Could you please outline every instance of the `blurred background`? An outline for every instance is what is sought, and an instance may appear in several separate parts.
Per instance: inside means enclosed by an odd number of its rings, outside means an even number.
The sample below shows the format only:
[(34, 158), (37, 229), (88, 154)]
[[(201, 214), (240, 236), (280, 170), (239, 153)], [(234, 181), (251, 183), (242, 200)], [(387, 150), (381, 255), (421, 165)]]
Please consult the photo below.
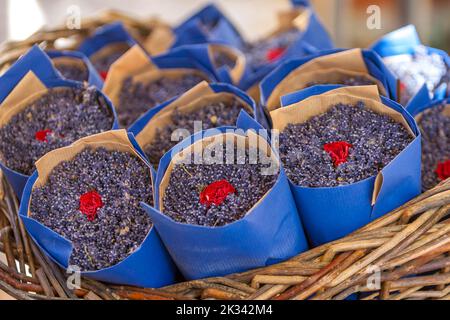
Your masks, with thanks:
[[(209, 2), (217, 3), (248, 39), (252, 40), (265, 35), (275, 26), (275, 13), (290, 6), (289, 0), (136, 0), (121, 1), (115, 0), (0, 0), (0, 42), (7, 39), (14, 40), (24, 39), (45, 25), (54, 26), (64, 24), (67, 17), (75, 11), (79, 12), (83, 18), (91, 16), (102, 10), (113, 8), (142, 17), (156, 16), (172, 24), (180, 22), (194, 10)], [(339, 47), (366, 47), (383, 34), (409, 23), (415, 24), (425, 44), (450, 51), (450, 0), (310, 0), (314, 7)], [(381, 28), (372, 30), (367, 27), (366, 22), (369, 16), (366, 9), (373, 4), (379, 6), (381, 15)]]

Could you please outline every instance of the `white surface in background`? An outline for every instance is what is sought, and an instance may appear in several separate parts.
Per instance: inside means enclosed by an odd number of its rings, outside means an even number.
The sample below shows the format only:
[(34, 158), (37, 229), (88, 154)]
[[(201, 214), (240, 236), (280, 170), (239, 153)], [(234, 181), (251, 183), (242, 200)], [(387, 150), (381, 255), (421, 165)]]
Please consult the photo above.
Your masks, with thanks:
[(289, 0), (184, 0), (130, 0), (126, 1), (120, 0), (18, 0), (0, 0), (0, 2), (9, 1), (10, 6), (9, 15), (10, 26), (9, 32), (10, 39), (17, 40), (23, 39), (30, 35), (45, 23), (48, 27), (64, 24), (67, 16), (67, 9), (71, 6), (75, 5), (80, 7), (82, 17), (92, 16), (103, 10), (114, 8), (139, 17), (146, 17), (157, 16), (171, 24), (175, 24), (180, 22), (194, 11), (211, 2), (217, 3), (248, 39), (254, 39), (263, 36), (272, 30), (276, 24), (275, 15), (279, 11), (290, 7)]
[(9, 0), (7, 8), (7, 12), (8, 16), (7, 19), (9, 26), (8, 30), (9, 32), (9, 38), (14, 39), (24, 39), (30, 35), (38, 29), (45, 23), (44, 18), (41, 10), (36, 0), (23, 0), (17, 1)]

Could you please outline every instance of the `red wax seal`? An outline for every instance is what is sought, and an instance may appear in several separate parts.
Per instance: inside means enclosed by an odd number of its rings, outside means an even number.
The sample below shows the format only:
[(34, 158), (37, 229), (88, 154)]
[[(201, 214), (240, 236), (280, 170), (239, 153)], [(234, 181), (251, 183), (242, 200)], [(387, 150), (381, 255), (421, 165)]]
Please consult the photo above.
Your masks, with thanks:
[(100, 75), (103, 80), (106, 80), (108, 73), (108, 71), (100, 71)]
[(270, 62), (272, 62), (278, 59), (285, 53), (286, 49), (286, 48), (281, 47), (277, 47), (275, 48), (269, 49), (266, 53), (266, 60)]
[(343, 163), (347, 162), (347, 158), (349, 154), (349, 149), (354, 146), (344, 141), (336, 141), (338, 142), (333, 142), (326, 144), (323, 146), (325, 151), (328, 152), (332, 159), (334, 164), (336, 167)]
[(200, 203), (204, 205), (209, 206), (213, 204), (217, 206), (223, 203), (229, 194), (236, 193), (236, 189), (226, 180), (220, 180), (212, 183), (205, 188), (200, 194)]
[(35, 139), (39, 141), (45, 142), (49, 141), (47, 139), (47, 135), (52, 133), (52, 130), (46, 129), (45, 130), (41, 130), (36, 132), (35, 135)]
[(444, 162), (440, 162), (437, 166), (435, 172), (440, 180), (445, 180), (450, 177), (450, 159)]
[(79, 209), (82, 213), (86, 215), (89, 221), (93, 221), (97, 215), (97, 211), (98, 209), (103, 207), (103, 203), (100, 195), (95, 191), (90, 191), (80, 196), (79, 205)]

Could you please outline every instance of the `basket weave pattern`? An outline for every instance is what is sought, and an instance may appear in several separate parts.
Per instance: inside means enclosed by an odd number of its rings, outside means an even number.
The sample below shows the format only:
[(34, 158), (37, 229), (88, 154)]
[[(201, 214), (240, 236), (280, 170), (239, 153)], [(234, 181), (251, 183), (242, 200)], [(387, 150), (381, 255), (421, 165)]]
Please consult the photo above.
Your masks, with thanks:
[(209, 299), (255, 299), (259, 300), (278, 299), (344, 299), (357, 292), (360, 299), (389, 299), (393, 300), (410, 299), (450, 299), (450, 221), (445, 218), (450, 212), (450, 179), (383, 217), (342, 239), (318, 247), (279, 264), (225, 277), (219, 277), (180, 283), (160, 289), (145, 289), (110, 285), (83, 278), (79, 289), (71, 290), (67, 288), (67, 274), (44, 255), (29, 238), (17, 213), (18, 202), (6, 180), (2, 179), (0, 191), (0, 252), (5, 254), (6, 263), (0, 262), (0, 289), (17, 299)]

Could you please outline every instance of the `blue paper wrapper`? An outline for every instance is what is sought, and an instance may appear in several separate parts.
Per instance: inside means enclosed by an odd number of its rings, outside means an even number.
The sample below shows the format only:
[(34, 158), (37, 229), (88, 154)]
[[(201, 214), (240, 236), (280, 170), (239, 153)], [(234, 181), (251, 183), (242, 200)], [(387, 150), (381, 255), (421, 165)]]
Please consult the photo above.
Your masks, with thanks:
[(425, 84), (414, 97), (406, 107), (406, 110), (414, 117), (427, 110), (434, 107), (444, 104), (450, 104), (450, 98), (441, 99), (437, 99), (431, 100), (430, 96), (427, 88)]
[[(337, 84), (331, 82), (333, 78), (337, 76), (337, 68), (344, 75), (348, 72), (347, 76), (360, 75), (368, 75), (374, 80), (378, 81), (378, 85), (384, 90), (387, 97), (393, 100), (397, 100), (397, 81), (393, 74), (389, 71), (380, 58), (373, 50), (351, 49), (333, 49), (319, 52), (300, 59), (294, 59), (287, 61), (279, 66), (263, 79), (260, 85), (261, 99), (261, 104), (271, 110), (276, 107), (275, 103), (279, 103), (279, 95), (283, 95), (287, 94), (285, 86), (282, 91), (274, 92), (279, 89), (281, 84), (286, 85), (287, 77), (292, 76), (289, 80), (291, 83), (291, 92), (296, 92), (307, 84), (305, 81), (318, 80), (318, 71), (320, 71), (330, 81), (323, 84)], [(308, 68), (308, 74), (313, 64), (316, 72), (312, 74), (312, 79), (305, 77), (306, 67)], [(294, 72), (298, 72), (297, 77), (294, 78)], [(305, 68), (305, 72), (300, 72)]]
[[(215, 69), (218, 78), (220, 82), (233, 84), (237, 86), (244, 78), (248, 76), (249, 71), (247, 67), (245, 55), (241, 51), (236, 48), (226, 45), (216, 43), (212, 43), (207, 45), (207, 49), (209, 53), (209, 62), (211, 63), (211, 67)], [(220, 60), (224, 57), (234, 62), (233, 66), (225, 65), (220, 65)]]
[[(110, 24), (105, 25), (97, 29), (95, 33), (90, 37), (84, 40), (80, 45), (81, 46), (77, 49), (84, 54), (90, 59), (96, 54), (111, 45), (120, 44), (126, 45), (131, 48), (133, 46), (137, 44), (136, 40), (128, 33), (124, 26), (121, 22), (115, 22)], [(99, 71), (105, 72), (108, 70), (100, 70)]]
[(371, 49), (378, 53), (382, 57), (386, 57), (395, 55), (406, 54), (413, 54), (416, 47), (422, 44), (416, 29), (413, 25), (408, 25), (387, 34), (375, 42), (371, 47)]
[(438, 105), (443, 102), (443, 99), (438, 99), (433, 101), (430, 96), (428, 89), (426, 85), (423, 85), (419, 91), (417, 93), (411, 100), (406, 107), (405, 107), (408, 112), (414, 117), (420, 113), (433, 106)]
[(163, 69), (185, 68), (198, 70), (204, 73), (212, 81), (218, 81), (219, 77), (214, 66), (210, 56), (208, 46), (203, 44), (192, 45), (176, 48), (166, 53), (152, 57), (151, 60), (158, 68)]
[[(209, 5), (204, 8), (192, 16), (179, 26), (175, 30), (176, 39), (172, 47), (176, 47), (188, 44), (202, 44), (209, 43), (214, 44), (227, 45), (243, 52), (248, 45), (233, 25), (220, 11), (215, 5)], [(308, 1), (302, 1), (295, 6), (295, 12), (299, 11), (298, 14), (303, 10), (307, 10), (308, 14), (308, 24), (303, 30), (299, 30), (298, 37), (287, 49), (284, 53), (282, 58), (274, 62), (270, 62), (258, 68), (256, 72), (247, 66), (239, 80), (233, 82), (227, 77), (226, 73), (219, 77), (222, 82), (232, 83), (244, 90), (249, 90), (280, 63), (291, 58), (311, 54), (326, 49), (330, 49), (334, 47), (332, 41), (327, 32), (309, 5)], [(204, 25), (212, 25), (215, 21), (214, 27), (211, 32), (206, 32)], [(281, 23), (285, 23), (284, 18)]]
[[(153, 226), (144, 241), (133, 253), (116, 265), (104, 269), (93, 271), (87, 271), (81, 272), (82, 276), (110, 283), (146, 287), (161, 287), (175, 282), (176, 269)], [(42, 251), (61, 267), (65, 269), (69, 268), (69, 260), (72, 250), (72, 246), (71, 242), (55, 232), (29, 216), (29, 208), (31, 197), (32, 189), (39, 177), (39, 166), (27, 183), (22, 197), (19, 214), (27, 230), (32, 238)], [(126, 144), (130, 145), (148, 166), (152, 173), (154, 180), (154, 172), (147, 160), (145, 155), (139, 147), (132, 134), (128, 134), (123, 130), (117, 130), (103, 133), (79, 140), (69, 147), (63, 148), (67, 150), (82, 142), (86, 145), (93, 145), (95, 142), (97, 148), (103, 141), (109, 141), (109, 143)], [(62, 149), (56, 149), (42, 158), (53, 156), (57, 157), (57, 153)]]
[[(377, 41), (371, 46), (371, 49), (378, 53), (383, 58), (399, 55), (409, 54), (410, 55), (414, 54), (417, 48), (422, 45), (420, 38), (414, 25), (408, 25), (387, 34)], [(450, 57), (445, 51), (430, 47), (426, 47), (428, 54), (437, 54), (442, 57), (448, 68), (450, 68)], [(433, 99), (441, 99), (445, 97), (448, 91), (448, 83), (447, 83), (437, 87), (433, 93)]]
[[(150, 83), (160, 78), (175, 76), (180, 76), (190, 74), (199, 76), (209, 82), (216, 82), (218, 77), (211, 61), (207, 45), (197, 45), (185, 46), (174, 49), (164, 54), (151, 57), (139, 46), (135, 45), (129, 50), (111, 66), (106, 79), (103, 91), (111, 100), (116, 107), (120, 116), (120, 94), (125, 80), (131, 78), (133, 82), (137, 82), (145, 84)], [(155, 106), (149, 106), (148, 109), (150, 109)], [(169, 96), (168, 100), (173, 98)]]
[(130, 76), (138, 75), (151, 70), (172, 70), (176, 69), (185, 70), (189, 70), (202, 73), (210, 81), (218, 81), (219, 79), (210, 56), (210, 52), (207, 45), (193, 45), (180, 47), (159, 55), (151, 57), (139, 46), (135, 45), (112, 65), (104, 86), (104, 91), (110, 96), (107, 92), (122, 84), (116, 82), (122, 80)]
[[(307, 234), (311, 242), (315, 246), (341, 238), (398, 207), (421, 193), (421, 135), (414, 118), (399, 104), (381, 95), (379, 102), (388, 108), (398, 112), (404, 120), (415, 137), (413, 141), (376, 176), (348, 185), (335, 187), (315, 188), (303, 187), (295, 185), (291, 182), (291, 188)], [(302, 101), (301, 105), (289, 106), (300, 112), (307, 98), (324, 94), (334, 90), (345, 89), (360, 94), (362, 89), (371, 87), (346, 87), (331, 85), (323, 85), (309, 88), (292, 94), (283, 101), (283, 105), (295, 103)], [(284, 112), (282, 108), (272, 112), (273, 116), (281, 117), (283, 115), (275, 113)], [(366, 103), (373, 98), (366, 96)], [(361, 99), (355, 98), (355, 102)], [(372, 87), (376, 92), (376, 87)], [(337, 103), (339, 98), (335, 98)]]
[[(334, 45), (328, 33), (311, 7), (307, 6), (297, 6), (293, 10), (299, 14), (308, 14), (308, 22), (303, 30), (299, 30), (298, 37), (285, 51), (282, 56), (282, 57), (273, 62), (269, 62), (265, 65), (260, 67), (256, 72), (251, 73), (239, 83), (239, 87), (244, 90), (248, 90), (252, 87), (257, 84), (270, 72), (283, 62), (291, 59), (316, 53), (320, 51), (334, 48)], [(285, 23), (284, 18), (282, 18), (282, 22)]]
[[(83, 53), (75, 51), (60, 51), (52, 50), (46, 52), (49, 57), (53, 60), (53, 59), (57, 60), (59, 58), (65, 58), (76, 59), (80, 61), (84, 64), (88, 71), (88, 77), (87, 82), (101, 90), (103, 86), (103, 80), (93, 66), (90, 61)], [(72, 79), (67, 79), (70, 80)]]
[[(194, 143), (213, 136), (221, 135), (230, 130), (234, 132), (235, 127), (222, 127), (197, 133), (181, 142), (163, 157), (160, 162), (155, 187), (155, 195), (156, 203), (155, 208), (143, 204), (144, 208), (148, 211), (166, 247), (183, 275), (188, 279), (195, 279), (214, 276), (219, 276), (264, 266), (285, 260), (307, 249), (307, 243), (284, 170), (280, 169), (278, 179), (273, 187), (247, 214), (244, 218), (227, 225), (215, 228), (195, 225), (184, 224), (176, 222), (159, 211), (161, 204), (159, 200), (161, 183), (174, 154), (189, 147)], [(242, 111), (239, 123), (243, 124), (242, 130), (261, 128), (249, 115)], [(237, 135), (243, 135), (242, 131)]]
[[(0, 104), (3, 103), (17, 85), (31, 72), (36, 76), (45, 87), (49, 88), (64, 87), (83, 88), (83, 84), (75, 81), (63, 79), (59, 72), (55, 69), (48, 55), (37, 46), (34, 46), (11, 67), (5, 74), (0, 77)], [(0, 167), (19, 198), (21, 197), (23, 189), (29, 176), (17, 172), (8, 168), (1, 162)], [(118, 128), (117, 117), (114, 107), (108, 97), (99, 91), (99, 94), (103, 97), (110, 108), (114, 116), (114, 121), (112, 129)]]
[[(139, 143), (141, 140), (139, 136), (144, 128), (148, 125), (151, 120), (161, 112), (178, 100), (183, 101), (182, 105), (186, 105), (193, 102), (203, 96), (207, 96), (210, 100), (212, 94), (228, 93), (241, 100), (252, 110), (254, 115), (256, 115), (256, 102), (244, 92), (237, 88), (229, 84), (217, 83), (207, 84), (206, 82), (202, 82), (184, 94), (179, 97), (175, 97), (164, 103), (151, 109), (139, 118), (139, 119), (127, 130), (137, 136)], [(192, 95), (192, 99), (188, 98)]]
[(111, 44), (118, 43), (123, 43), (127, 44), (131, 47), (135, 45), (136, 41), (132, 37), (126, 30), (124, 26), (121, 22), (116, 22), (109, 24), (105, 25), (97, 29), (95, 33), (90, 37), (84, 40), (79, 47), (79, 51), (85, 54), (88, 58), (103, 48)]
[(303, 7), (311, 5), (310, 4), (309, 0), (291, 0), (292, 5), (295, 6), (299, 6)]
[(172, 47), (177, 47), (183, 45), (209, 43), (219, 43), (229, 45), (237, 48), (241, 48), (244, 42), (238, 30), (233, 24), (221, 11), (215, 4), (209, 4), (204, 7), (192, 15), (174, 29), (175, 36), (175, 41)]

